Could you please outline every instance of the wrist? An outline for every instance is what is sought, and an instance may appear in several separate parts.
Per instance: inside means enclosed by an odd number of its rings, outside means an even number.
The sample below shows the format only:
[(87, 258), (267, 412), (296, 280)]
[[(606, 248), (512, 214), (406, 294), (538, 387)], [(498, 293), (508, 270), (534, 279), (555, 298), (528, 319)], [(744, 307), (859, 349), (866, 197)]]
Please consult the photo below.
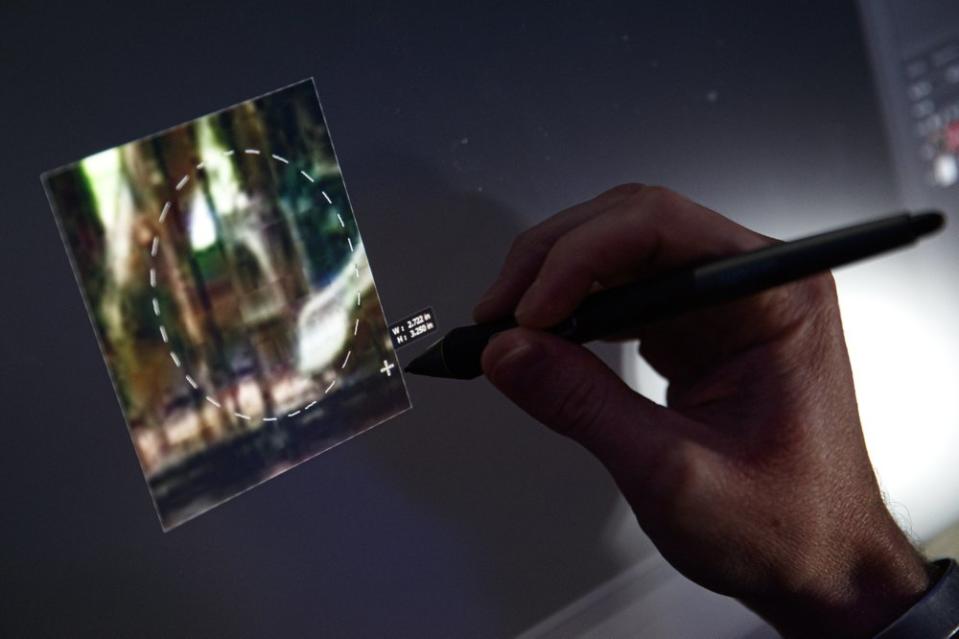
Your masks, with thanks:
[(746, 603), (775, 627), (787, 639), (830, 636), (839, 639), (869, 639), (881, 631), (916, 603), (935, 582), (937, 569), (916, 550), (890, 517), (882, 531), (871, 530), (869, 539), (858, 542), (841, 552), (833, 553), (807, 568), (802, 578), (784, 580), (785, 585), (770, 594)]

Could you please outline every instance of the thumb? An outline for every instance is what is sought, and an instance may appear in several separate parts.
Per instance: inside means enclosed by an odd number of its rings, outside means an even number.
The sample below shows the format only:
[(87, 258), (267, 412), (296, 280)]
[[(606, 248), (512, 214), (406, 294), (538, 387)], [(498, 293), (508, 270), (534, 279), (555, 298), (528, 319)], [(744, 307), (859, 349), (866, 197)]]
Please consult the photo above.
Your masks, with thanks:
[(656, 453), (665, 443), (669, 429), (662, 426), (672, 417), (668, 411), (633, 391), (595, 355), (583, 347), (544, 332), (517, 327), (496, 335), (484, 350), (482, 361), (483, 372), (497, 388), (527, 413), (552, 429), (575, 440), (593, 453), (616, 475), (617, 471), (634, 472), (653, 460)]

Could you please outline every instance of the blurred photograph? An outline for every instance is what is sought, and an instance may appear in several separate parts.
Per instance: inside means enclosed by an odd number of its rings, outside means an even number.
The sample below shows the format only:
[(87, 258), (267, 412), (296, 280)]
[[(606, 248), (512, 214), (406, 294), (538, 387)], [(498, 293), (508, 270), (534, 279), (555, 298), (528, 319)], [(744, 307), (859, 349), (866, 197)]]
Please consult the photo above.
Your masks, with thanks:
[(408, 409), (411, 405), (312, 79), (305, 81), (141, 139), (110, 149), (44, 175), (43, 180), (163, 528), (167, 530), (252, 487)]

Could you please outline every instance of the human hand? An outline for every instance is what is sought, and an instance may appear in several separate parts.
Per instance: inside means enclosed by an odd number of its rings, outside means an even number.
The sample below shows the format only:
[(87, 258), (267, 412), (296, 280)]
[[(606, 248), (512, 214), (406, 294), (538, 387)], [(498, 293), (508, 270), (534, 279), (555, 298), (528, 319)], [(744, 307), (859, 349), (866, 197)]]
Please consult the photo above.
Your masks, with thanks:
[(514, 314), (520, 327), (495, 336), (483, 353), (482, 369), (495, 386), (537, 420), (582, 444), (607, 467), (647, 534), (668, 561), (689, 578), (714, 591), (741, 599), (787, 637), (870, 637), (915, 603), (930, 584), (929, 568), (886, 510), (865, 448), (832, 276), (823, 274), (730, 303), (637, 328), (641, 355), (668, 380), (667, 409), (637, 394), (587, 349), (540, 331), (564, 320), (593, 289), (622, 284), (669, 269), (754, 249), (773, 241), (663, 188), (623, 185), (560, 213), (518, 236), (500, 274), (473, 313), (479, 322)]

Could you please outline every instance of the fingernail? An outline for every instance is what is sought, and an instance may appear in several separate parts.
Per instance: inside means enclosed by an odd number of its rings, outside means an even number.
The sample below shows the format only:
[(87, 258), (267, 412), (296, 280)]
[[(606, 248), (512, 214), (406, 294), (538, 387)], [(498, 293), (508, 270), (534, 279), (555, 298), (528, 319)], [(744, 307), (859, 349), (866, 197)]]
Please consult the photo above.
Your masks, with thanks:
[(480, 296), (478, 301), (475, 306), (475, 308), (488, 304), (497, 297), (498, 290), (501, 285), (501, 281), (498, 277)]
[(524, 294), (516, 308), (515, 313), (516, 319), (522, 323), (522, 320), (531, 318), (539, 304), (537, 299), (539, 296), (540, 279), (536, 279)]
[(483, 306), (489, 305), (490, 303), (494, 301), (495, 296), (489, 291), (482, 295), (473, 307), (477, 309)]
[[(513, 387), (518, 382), (527, 378), (541, 359), (538, 354), (539, 349), (528, 341), (521, 341), (497, 358), (492, 366), (489, 375), (492, 382), (498, 386)], [(499, 336), (495, 336), (490, 343), (491, 347)]]

